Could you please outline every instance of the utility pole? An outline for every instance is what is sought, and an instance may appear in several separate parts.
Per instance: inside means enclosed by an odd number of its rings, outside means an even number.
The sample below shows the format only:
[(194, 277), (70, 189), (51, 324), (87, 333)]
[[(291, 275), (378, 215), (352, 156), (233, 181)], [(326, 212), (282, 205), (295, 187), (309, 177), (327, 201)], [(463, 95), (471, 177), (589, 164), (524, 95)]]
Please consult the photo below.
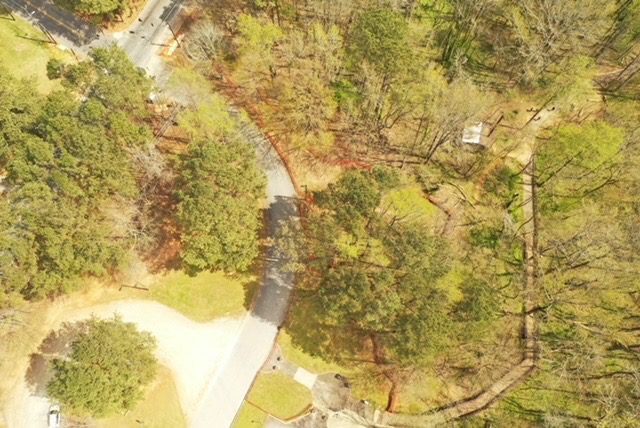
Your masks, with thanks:
[(38, 27), (40, 28), (43, 33), (47, 36), (48, 40), (48, 42), (53, 44), (56, 45), (57, 45), (57, 41), (56, 40), (50, 32), (43, 26), (38, 22), (37, 23)]
[[(33, 16), (37, 10), (30, 11), (27, 7), (18, 3), (18, 7), (24, 10), (29, 20), (33, 20), (36, 26), (42, 31), (47, 38), (47, 42), (52, 44), (57, 45), (57, 41), (49, 31), (36, 19), (34, 21)], [(11, 12), (11, 10), (6, 1), (0, 0), (1, 7), (8, 11), (10, 15), (15, 22), (15, 18)]]

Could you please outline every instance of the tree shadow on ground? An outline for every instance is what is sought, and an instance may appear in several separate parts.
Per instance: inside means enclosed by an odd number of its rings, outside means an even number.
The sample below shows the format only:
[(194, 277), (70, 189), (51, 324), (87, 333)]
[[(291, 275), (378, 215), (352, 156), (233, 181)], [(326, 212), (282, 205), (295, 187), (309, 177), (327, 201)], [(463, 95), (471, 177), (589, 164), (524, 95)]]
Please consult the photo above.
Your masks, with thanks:
[(60, 329), (56, 331), (51, 331), (49, 335), (44, 339), (38, 348), (38, 352), (31, 354), (29, 366), (25, 375), (25, 379), (32, 392), (37, 396), (43, 397), (47, 396), (47, 386), (53, 377), (52, 361), (57, 358), (63, 358), (69, 355), (71, 351), (71, 345), (73, 341), (84, 328), (87, 322), (77, 322), (75, 323), (64, 323)]
[(254, 279), (243, 284), (244, 292), (244, 299), (243, 306), (248, 312), (252, 309), (259, 292), (264, 279), (266, 262), (265, 258), (269, 251), (270, 245), (267, 233), (267, 211), (266, 209), (262, 211), (262, 227), (260, 230), (259, 243), (260, 241), (259, 253), (249, 269), (249, 272)]

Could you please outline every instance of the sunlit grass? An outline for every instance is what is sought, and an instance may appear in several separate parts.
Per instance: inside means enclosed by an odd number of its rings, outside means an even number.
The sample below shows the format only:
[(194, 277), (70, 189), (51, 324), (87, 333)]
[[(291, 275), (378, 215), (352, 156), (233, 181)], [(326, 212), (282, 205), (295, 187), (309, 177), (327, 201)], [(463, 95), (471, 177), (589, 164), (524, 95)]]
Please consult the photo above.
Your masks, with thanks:
[(266, 421), (268, 415), (264, 412), (254, 406), (249, 404), (245, 402), (241, 408), (237, 416), (233, 425), (233, 428), (263, 428)]
[(145, 399), (138, 404), (135, 408), (124, 415), (115, 416), (97, 421), (98, 428), (137, 428), (141, 427), (162, 428), (182, 428), (187, 426), (184, 415), (181, 408), (175, 384), (172, 378), (171, 373), (166, 367), (160, 367), (155, 380), (146, 392)]
[(312, 401), (311, 392), (304, 386), (298, 383), (286, 375), (277, 373), (260, 373), (256, 379), (247, 399), (249, 403), (262, 410), (282, 420), (288, 420), (300, 414), (308, 408)]
[(40, 92), (47, 93), (60, 87), (59, 81), (52, 81), (48, 79), (46, 72), (46, 65), (49, 59), (56, 58), (66, 61), (72, 61), (70, 54), (66, 54), (47, 42), (47, 37), (39, 30), (26, 21), (14, 15), (15, 21), (0, 8), (0, 69), (5, 69), (13, 78), (26, 79), (34, 83)]
[(232, 276), (219, 272), (202, 272), (195, 276), (190, 276), (179, 270), (166, 275), (157, 283), (151, 286), (150, 297), (155, 300), (179, 311), (195, 321), (203, 322), (222, 317), (238, 315), (246, 311), (245, 306), (245, 290), (255, 278), (250, 275), (236, 275)]

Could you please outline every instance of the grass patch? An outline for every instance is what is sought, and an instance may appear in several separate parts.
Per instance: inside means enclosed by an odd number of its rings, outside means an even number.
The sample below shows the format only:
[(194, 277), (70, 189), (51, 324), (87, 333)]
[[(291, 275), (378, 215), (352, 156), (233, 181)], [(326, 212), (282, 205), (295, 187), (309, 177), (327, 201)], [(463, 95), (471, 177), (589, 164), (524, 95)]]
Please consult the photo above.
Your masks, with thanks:
[(145, 399), (138, 404), (133, 410), (124, 415), (115, 416), (97, 421), (98, 428), (110, 428), (114, 427), (123, 428), (138, 428), (142, 426), (156, 428), (183, 428), (187, 426), (185, 418), (180, 405), (177, 390), (169, 369), (161, 366), (159, 369), (158, 374), (152, 385), (148, 389)]
[(461, 301), (464, 296), (460, 290), (466, 278), (467, 270), (465, 267), (458, 262), (456, 262), (452, 268), (442, 277), (437, 281), (436, 286), (443, 291), (446, 292), (450, 301), (456, 303)]
[(256, 379), (254, 384), (248, 396), (247, 401), (251, 404), (267, 413), (272, 415), (282, 420), (288, 420), (300, 414), (311, 404), (312, 400), (311, 392), (305, 387), (282, 373), (260, 373)]
[(242, 406), (233, 424), (233, 428), (263, 428), (265, 424), (268, 415), (266, 413), (252, 405), (245, 402)]
[(401, 217), (404, 217), (412, 221), (422, 222), (426, 222), (436, 217), (439, 213), (438, 208), (428, 201), (418, 185), (410, 185), (405, 187), (388, 192), (385, 196), (385, 200), (382, 204), (390, 204), (395, 214)]
[(35, 28), (28, 22), (15, 15), (15, 22), (9, 16), (2, 13), (2, 9), (0, 7), (0, 16), (8, 18), (0, 20), (0, 68), (4, 69), (13, 77), (19, 79), (26, 79), (34, 82), (38, 90), (44, 94), (60, 87), (59, 81), (52, 81), (48, 79), (46, 72), (46, 65), (49, 59), (56, 58), (69, 63), (72, 59), (71, 56), (59, 50), (46, 42), (47, 38), (41, 31)]
[(190, 276), (180, 271), (175, 271), (166, 275), (157, 283), (151, 287), (150, 297), (165, 305), (174, 308), (195, 321), (204, 322), (217, 318), (242, 314), (245, 310), (245, 289), (248, 289), (255, 280), (253, 275), (242, 275), (230, 276), (220, 272), (202, 272), (195, 276)]

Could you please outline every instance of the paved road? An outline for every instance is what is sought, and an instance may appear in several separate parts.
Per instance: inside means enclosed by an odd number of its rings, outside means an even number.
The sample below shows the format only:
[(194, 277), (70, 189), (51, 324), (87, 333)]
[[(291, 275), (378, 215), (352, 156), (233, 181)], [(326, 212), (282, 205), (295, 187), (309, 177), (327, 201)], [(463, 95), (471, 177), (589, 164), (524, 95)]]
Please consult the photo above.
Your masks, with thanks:
[[(200, 409), (191, 420), (191, 427), (196, 428), (225, 428), (231, 425), (255, 377), (271, 351), (278, 332), (278, 327), (284, 320), (293, 283), (293, 275), (283, 271), (282, 266), (284, 262), (276, 258), (273, 250), (268, 250), (264, 281), (253, 310), (246, 319), (241, 333), (233, 350), (210, 384), (201, 404)], [(253, 123), (244, 123), (241, 128), (244, 136), (255, 144), (263, 170), (268, 178), (267, 193), (269, 207), (267, 213), (267, 225), (269, 236), (274, 236), (283, 221), (297, 216), (296, 192), (285, 167), (275, 151), (259, 129)]]
[(136, 65), (146, 69), (149, 74), (156, 77), (162, 77), (165, 70), (160, 55), (161, 51), (173, 40), (172, 28), (176, 25), (184, 0), (161, 0), (149, 1), (135, 22), (125, 32), (106, 34), (94, 25), (78, 17), (69, 11), (56, 5), (50, 0), (0, 0), (6, 7), (40, 27), (49, 31), (60, 45), (73, 49), (78, 54), (86, 54), (92, 47), (103, 47), (116, 43), (125, 50)]
[(174, 38), (172, 30), (177, 24), (177, 20), (184, 2), (180, 0), (157, 0), (148, 2), (136, 21), (132, 24), (128, 30), (120, 33), (113, 33), (111, 37), (92, 44), (100, 47), (114, 41), (126, 51), (133, 62), (140, 67), (145, 68), (150, 75), (160, 78), (164, 75), (165, 69), (160, 54)]
[(0, 3), (10, 10), (28, 19), (37, 25), (46, 28), (61, 44), (80, 50), (100, 37), (101, 33), (97, 27), (81, 19), (69, 11), (55, 5), (49, 0), (0, 0)]
[[(191, 426), (195, 428), (225, 428), (230, 427), (256, 375), (272, 350), (280, 326), (285, 318), (293, 282), (293, 275), (282, 270), (283, 261), (277, 260), (272, 249), (267, 255), (264, 280), (253, 310), (246, 318), (235, 345), (223, 364), (210, 381), (201, 398), (199, 408), (191, 418)], [(47, 0), (24, 0), (38, 3), (41, 10), (27, 18), (34, 19), (53, 33), (65, 39), (77, 52), (87, 52), (91, 47), (104, 46), (115, 42), (127, 52), (134, 63), (156, 78), (161, 86), (167, 72), (160, 55), (166, 43), (174, 38), (169, 25), (174, 25), (182, 4), (182, 0), (151, 0), (128, 31), (96, 37), (79, 37), (74, 28), (84, 28), (85, 23)], [(267, 200), (269, 204), (266, 222), (269, 236), (274, 236), (283, 221), (297, 216), (296, 193), (284, 164), (263, 134), (253, 123), (241, 122), (241, 129), (244, 136), (256, 146), (261, 166), (267, 177)], [(17, 8), (21, 0), (7, 0), (12, 2), (15, 11), (25, 16), (24, 8)], [(87, 27), (86, 32), (89, 36), (95, 32), (95, 28)], [(240, 116), (232, 111), (235, 117)]]

